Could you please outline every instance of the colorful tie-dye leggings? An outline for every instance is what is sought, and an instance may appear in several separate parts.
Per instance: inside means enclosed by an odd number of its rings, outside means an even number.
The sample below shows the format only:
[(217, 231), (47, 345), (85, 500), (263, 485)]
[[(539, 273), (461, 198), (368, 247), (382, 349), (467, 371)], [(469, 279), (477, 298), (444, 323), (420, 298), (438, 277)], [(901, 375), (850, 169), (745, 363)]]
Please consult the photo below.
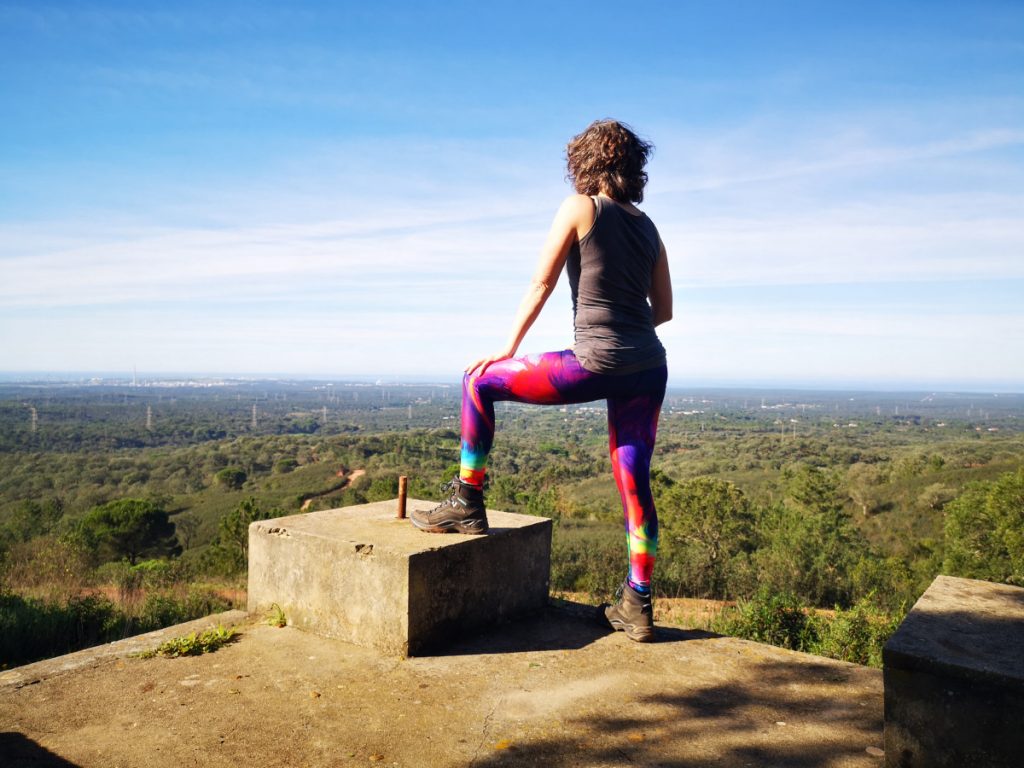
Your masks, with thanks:
[(656, 437), (657, 423), (666, 388), (667, 370), (664, 366), (624, 375), (597, 374), (583, 368), (571, 350), (504, 360), (490, 365), (482, 376), (464, 376), (461, 418), (462, 440), (460, 480), (482, 486), (487, 457), (493, 443), (495, 419), (494, 402), (505, 401), (551, 405), (607, 400), (610, 450), (613, 472), (623, 503), (629, 558), (629, 582), (641, 588), (649, 585), (655, 560), (658, 536), (657, 518), (650, 487), (650, 463)]

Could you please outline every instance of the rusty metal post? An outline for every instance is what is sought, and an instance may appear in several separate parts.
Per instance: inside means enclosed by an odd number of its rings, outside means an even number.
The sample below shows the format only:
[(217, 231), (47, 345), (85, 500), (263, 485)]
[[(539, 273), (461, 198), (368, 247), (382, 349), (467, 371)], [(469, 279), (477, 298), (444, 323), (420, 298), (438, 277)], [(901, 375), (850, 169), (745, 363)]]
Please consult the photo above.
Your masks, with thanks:
[(399, 476), (399, 483), (397, 517), (403, 520), (406, 516), (407, 484), (408, 476)]

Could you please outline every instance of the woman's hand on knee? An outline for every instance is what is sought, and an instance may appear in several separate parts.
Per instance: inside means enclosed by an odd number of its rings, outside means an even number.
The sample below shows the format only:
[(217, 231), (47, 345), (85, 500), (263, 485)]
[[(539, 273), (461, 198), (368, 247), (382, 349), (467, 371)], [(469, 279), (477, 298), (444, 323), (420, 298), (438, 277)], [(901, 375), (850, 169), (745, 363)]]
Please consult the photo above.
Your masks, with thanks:
[(504, 350), (503, 352), (476, 360), (465, 368), (465, 372), (471, 376), (477, 376), (482, 375), (491, 364), (511, 358), (515, 354)]

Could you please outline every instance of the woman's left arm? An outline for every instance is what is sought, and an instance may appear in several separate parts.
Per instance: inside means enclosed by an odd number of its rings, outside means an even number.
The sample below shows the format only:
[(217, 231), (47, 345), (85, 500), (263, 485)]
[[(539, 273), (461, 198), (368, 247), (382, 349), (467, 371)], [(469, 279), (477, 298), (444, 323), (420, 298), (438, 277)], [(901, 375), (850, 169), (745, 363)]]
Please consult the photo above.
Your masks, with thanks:
[(649, 300), (652, 308), (653, 324), (657, 326), (672, 319), (673, 313), (673, 296), (666, 249), (659, 237), (659, 255), (652, 272), (652, 280), (649, 295)]
[(471, 374), (481, 375), (491, 363), (513, 357), (525, 336), (539, 315), (556, 284), (563, 269), (573, 242), (593, 224), (594, 204), (590, 197), (578, 194), (569, 196), (562, 204), (557, 212), (540, 255), (538, 264), (529, 286), (521, 301), (507, 342), (504, 348), (497, 354), (474, 361), (464, 370)]

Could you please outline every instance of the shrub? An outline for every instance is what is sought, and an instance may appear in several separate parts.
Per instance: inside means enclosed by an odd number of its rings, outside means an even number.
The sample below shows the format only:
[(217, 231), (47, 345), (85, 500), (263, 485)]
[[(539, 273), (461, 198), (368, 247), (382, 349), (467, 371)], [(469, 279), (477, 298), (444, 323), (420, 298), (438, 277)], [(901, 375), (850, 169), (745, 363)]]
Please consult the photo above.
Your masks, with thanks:
[(563, 521), (556, 526), (553, 538), (551, 558), (551, 586), (553, 590), (586, 592), (598, 599), (609, 598), (624, 578), (626, 566), (626, 547), (621, 529), (611, 526), (568, 523)]
[(244, 500), (233, 510), (224, 516), (219, 523), (217, 536), (203, 555), (203, 566), (205, 571), (225, 575), (238, 574), (246, 569), (248, 560), (248, 527), (253, 521), (269, 519), (285, 514), (282, 509), (274, 508), (267, 511), (262, 510), (255, 498), (251, 497)]
[(880, 668), (882, 664), (882, 649), (885, 643), (898, 627), (904, 614), (903, 607), (891, 614), (872, 606), (872, 595), (860, 599), (848, 610), (837, 609), (833, 618), (819, 622), (819, 639), (811, 648), (811, 652), (832, 658)]
[(714, 630), (729, 635), (799, 651), (807, 651), (818, 642), (818, 624), (799, 599), (790, 593), (773, 594), (761, 589), (751, 600), (741, 602), (738, 608), (725, 610), (713, 623)]
[(837, 608), (833, 616), (815, 612), (790, 593), (772, 594), (762, 588), (750, 601), (742, 602), (738, 608), (727, 609), (712, 622), (714, 631), (746, 639), (859, 664), (881, 667), (883, 646), (899, 625), (905, 613), (904, 606), (890, 613), (874, 605), (874, 594), (861, 598), (850, 609)]
[(365, 493), (367, 501), (383, 501), (398, 497), (398, 474), (389, 474), (374, 478)]
[(854, 566), (868, 549), (867, 542), (844, 508), (834, 474), (805, 465), (790, 473), (785, 503), (771, 506), (764, 510), (758, 522), (759, 547), (753, 555), (761, 583), (775, 593), (790, 593), (814, 605), (849, 604), (854, 597), (851, 576)]
[(241, 469), (237, 467), (227, 467), (216, 473), (215, 478), (218, 484), (232, 490), (237, 490), (241, 489), (247, 479), (247, 474)]
[(0, 666), (17, 666), (122, 637), (127, 623), (125, 618), (111, 601), (99, 596), (74, 597), (64, 602), (49, 601), (6, 593), (0, 595)]
[(187, 617), (181, 602), (170, 595), (165, 593), (150, 593), (146, 598), (138, 618), (138, 631), (150, 631), (182, 622), (191, 618), (199, 618), (192, 616)]
[(85, 586), (90, 583), (90, 556), (78, 543), (50, 535), (46, 535), (28, 541), (14, 544), (6, 554), (3, 565), (3, 582), (10, 590), (60, 602), (80, 593)]

